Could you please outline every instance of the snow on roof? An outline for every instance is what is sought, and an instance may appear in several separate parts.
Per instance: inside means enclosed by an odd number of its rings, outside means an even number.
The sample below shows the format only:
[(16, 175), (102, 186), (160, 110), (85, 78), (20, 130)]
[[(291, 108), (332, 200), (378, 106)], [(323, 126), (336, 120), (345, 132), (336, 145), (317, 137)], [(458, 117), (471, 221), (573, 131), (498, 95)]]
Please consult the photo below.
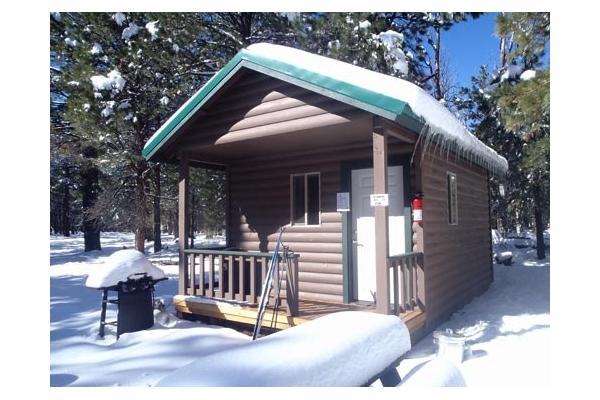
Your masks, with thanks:
[(265, 43), (258, 43), (249, 46), (247, 50), (282, 62), (286, 62), (310, 71), (330, 77), (407, 103), (415, 114), (424, 119), (429, 128), (429, 133), (440, 137), (444, 143), (452, 142), (461, 150), (470, 155), (473, 160), (481, 161), (484, 166), (503, 173), (509, 168), (506, 160), (480, 141), (444, 106), (424, 90), (409, 81), (356, 66), (348, 63), (289, 47)]
[(206, 101), (216, 93), (222, 84), (233, 76), (243, 66), (305, 88), (346, 103), (419, 131), (425, 146), (432, 142), (442, 149), (446, 147), (495, 173), (504, 174), (508, 168), (507, 161), (476, 138), (450, 111), (422, 89), (411, 82), (356, 66), (337, 60), (289, 47), (265, 43), (256, 43), (242, 50), (167, 120), (148, 141), (143, 151), (144, 157), (151, 158), (162, 145), (166, 139), (171, 137)]
[(108, 258), (104, 265), (98, 265), (96, 269), (89, 275), (86, 281), (86, 286), (92, 288), (100, 288), (113, 286), (121, 282), (125, 282), (132, 274), (144, 273), (156, 280), (161, 279), (165, 277), (164, 272), (160, 269), (156, 267), (148, 260), (144, 254), (136, 250), (130, 249), (116, 251)]
[(396, 316), (354, 311), (330, 314), (304, 324), (278, 332), (255, 341), (242, 344), (233, 348), (203, 357), (175, 371), (161, 380), (157, 386), (356, 386), (364, 384), (395, 362), (412, 347), (407, 326)]

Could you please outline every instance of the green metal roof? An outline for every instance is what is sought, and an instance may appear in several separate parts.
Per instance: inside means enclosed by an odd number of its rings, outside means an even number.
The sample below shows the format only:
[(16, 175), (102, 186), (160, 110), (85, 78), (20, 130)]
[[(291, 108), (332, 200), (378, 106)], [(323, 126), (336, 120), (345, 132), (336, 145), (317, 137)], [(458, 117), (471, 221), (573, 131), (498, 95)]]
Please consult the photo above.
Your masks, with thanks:
[(142, 155), (147, 159), (151, 159), (169, 139), (177, 135), (178, 129), (192, 116), (230, 79), (243, 67), (248, 68), (335, 99), (401, 124), (418, 132), (424, 121), (413, 112), (407, 102), (379, 93), (375, 92), (340, 79), (336, 79), (292, 64), (264, 56), (255, 52), (244, 49), (239, 52), (164, 123), (148, 141), (143, 150)]

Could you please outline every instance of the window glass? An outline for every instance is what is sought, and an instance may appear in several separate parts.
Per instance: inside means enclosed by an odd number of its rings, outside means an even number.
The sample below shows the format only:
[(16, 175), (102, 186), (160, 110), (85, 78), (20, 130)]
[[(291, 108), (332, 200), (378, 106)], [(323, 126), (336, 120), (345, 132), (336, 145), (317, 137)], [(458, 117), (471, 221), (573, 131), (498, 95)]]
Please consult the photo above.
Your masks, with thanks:
[(457, 216), (457, 181), (456, 174), (449, 172), (448, 171), (447, 178), (448, 207), (449, 224), (454, 225), (458, 223)]
[(292, 181), (292, 222), (295, 224), (305, 224), (305, 175), (300, 175), (298, 176), (293, 176)]
[(307, 183), (307, 225), (317, 225), (320, 223), (319, 218), (320, 204), (320, 193), (319, 174), (306, 175)]

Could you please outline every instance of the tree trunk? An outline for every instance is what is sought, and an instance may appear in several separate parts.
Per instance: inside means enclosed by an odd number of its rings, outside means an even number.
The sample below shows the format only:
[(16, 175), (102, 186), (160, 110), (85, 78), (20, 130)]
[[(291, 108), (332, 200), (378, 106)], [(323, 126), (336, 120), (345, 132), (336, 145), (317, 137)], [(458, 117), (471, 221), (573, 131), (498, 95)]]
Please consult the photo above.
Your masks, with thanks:
[(440, 50), (441, 38), (441, 31), (439, 26), (435, 26), (436, 36), (435, 59), (435, 75), (434, 79), (435, 87), (435, 96), (437, 100), (442, 100), (443, 96), (441, 85), (441, 69), (440, 56), (441, 48)]
[(68, 184), (64, 184), (64, 189), (61, 207), (61, 214), (60, 219), (61, 221), (60, 226), (61, 230), (61, 234), (67, 237), (70, 236), (71, 228), (70, 220), (69, 216), (70, 212), (70, 192)]
[(160, 166), (156, 165), (154, 169), (155, 174), (154, 177), (154, 181), (155, 195), (153, 203), (153, 217), (154, 225), (153, 223), (154, 241), (154, 253), (161, 251), (162, 247), (161, 240), (161, 207), (160, 198), (161, 194), (160, 177)]
[(137, 168), (136, 181), (136, 206), (137, 214), (135, 232), (135, 248), (139, 251), (143, 253), (145, 252), (146, 222), (146, 204), (145, 183), (145, 179), (142, 174), (143, 174), (144, 168)]
[(535, 196), (534, 212), (535, 220), (537, 248), (537, 258), (541, 260), (541, 259), (545, 259), (545, 246), (543, 234), (544, 230), (544, 225), (542, 215), (541, 203), (541, 199), (538, 193), (536, 193)]
[(175, 238), (179, 237), (179, 232), (178, 215), (178, 211), (177, 208), (173, 214), (174, 219), (172, 219), (172, 234), (173, 234)]
[(99, 171), (93, 163), (93, 159), (97, 158), (97, 150), (92, 147), (86, 147), (82, 152), (85, 158), (88, 159), (82, 167), (81, 171), (82, 181), (82, 196), (83, 218), (84, 242), (84, 251), (101, 250), (99, 222), (96, 218), (90, 216), (90, 211), (97, 199), (100, 188), (99, 185)]

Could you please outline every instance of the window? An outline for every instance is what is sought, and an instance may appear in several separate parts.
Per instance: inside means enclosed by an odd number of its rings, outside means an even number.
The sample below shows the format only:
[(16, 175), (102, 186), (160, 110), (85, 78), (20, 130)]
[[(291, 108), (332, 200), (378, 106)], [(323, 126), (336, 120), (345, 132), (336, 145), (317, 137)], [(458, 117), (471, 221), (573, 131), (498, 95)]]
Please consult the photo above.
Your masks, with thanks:
[(448, 205), (448, 223), (451, 225), (458, 225), (457, 206), (457, 178), (455, 173), (447, 172), (447, 183)]
[(291, 225), (320, 225), (320, 173), (308, 173), (306, 174), (299, 174), (291, 175)]

